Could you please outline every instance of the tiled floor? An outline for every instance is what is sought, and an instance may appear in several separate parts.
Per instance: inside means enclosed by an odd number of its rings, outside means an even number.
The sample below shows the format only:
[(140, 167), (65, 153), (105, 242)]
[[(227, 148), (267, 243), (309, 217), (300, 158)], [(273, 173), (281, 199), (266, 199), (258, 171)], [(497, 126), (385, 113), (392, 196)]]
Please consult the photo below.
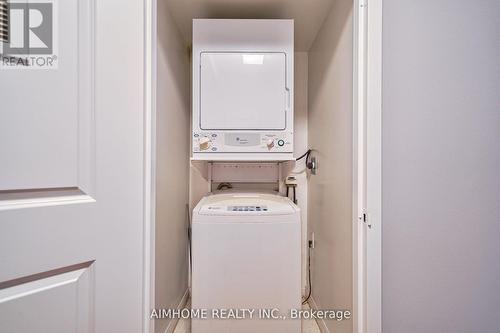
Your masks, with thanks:
[[(314, 319), (306, 319), (308, 320), (303, 320), (303, 328), (302, 333), (320, 333), (320, 331), (319, 327), (317, 323)], [(191, 331), (190, 320), (186, 319), (184, 319), (179, 321), (175, 329), (174, 333), (190, 333)], [(308, 309), (309, 308), (309, 304), (306, 304), (303, 308)], [(186, 303), (186, 307), (190, 307), (190, 303), (189, 300), (187, 305)]]

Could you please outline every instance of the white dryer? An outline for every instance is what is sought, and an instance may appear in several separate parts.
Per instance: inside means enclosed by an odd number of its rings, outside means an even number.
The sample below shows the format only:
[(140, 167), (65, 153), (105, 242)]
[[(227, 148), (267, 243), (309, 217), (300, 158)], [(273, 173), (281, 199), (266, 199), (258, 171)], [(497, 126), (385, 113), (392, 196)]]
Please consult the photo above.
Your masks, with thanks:
[(294, 116), (293, 109), (294, 91), (294, 20), (264, 19), (194, 19), (193, 25), (192, 72), (192, 157), (196, 160), (293, 160)]
[[(192, 333), (230, 332), (247, 333), (301, 333), (301, 320), (290, 319), (290, 309), (301, 309), (301, 232), (299, 208), (287, 198), (274, 194), (252, 193), (226, 193), (205, 196), (194, 209), (192, 221), (192, 309), (208, 309), (208, 319), (192, 319)], [(246, 319), (216, 319), (211, 316), (213, 309), (255, 309), (251, 320), (247, 312)], [(279, 309), (279, 315), (289, 319), (262, 319), (260, 309)], [(277, 315), (278, 311), (274, 310), (272, 314)]]

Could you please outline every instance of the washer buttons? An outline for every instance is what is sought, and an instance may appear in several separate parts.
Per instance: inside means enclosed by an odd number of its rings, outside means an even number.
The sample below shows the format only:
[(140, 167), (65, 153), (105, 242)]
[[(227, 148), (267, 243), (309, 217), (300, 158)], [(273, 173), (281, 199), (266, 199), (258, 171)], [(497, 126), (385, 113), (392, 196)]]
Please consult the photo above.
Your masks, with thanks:
[(285, 143), (284, 140), (280, 139), (279, 141), (278, 139), (278, 146), (282, 147), (282, 145), (283, 147)]

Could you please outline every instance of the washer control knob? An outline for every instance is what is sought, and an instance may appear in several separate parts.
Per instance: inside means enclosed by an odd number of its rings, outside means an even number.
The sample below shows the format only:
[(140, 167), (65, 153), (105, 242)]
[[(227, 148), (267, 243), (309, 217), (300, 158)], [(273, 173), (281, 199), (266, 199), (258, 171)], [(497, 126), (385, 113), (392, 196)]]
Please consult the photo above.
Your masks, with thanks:
[(268, 139), (270, 140), (267, 140), (266, 144), (269, 150), (274, 147), (274, 140), (272, 139)]
[(202, 150), (206, 150), (210, 148), (210, 146), (211, 140), (207, 137), (201, 137), (199, 140), (199, 149)]

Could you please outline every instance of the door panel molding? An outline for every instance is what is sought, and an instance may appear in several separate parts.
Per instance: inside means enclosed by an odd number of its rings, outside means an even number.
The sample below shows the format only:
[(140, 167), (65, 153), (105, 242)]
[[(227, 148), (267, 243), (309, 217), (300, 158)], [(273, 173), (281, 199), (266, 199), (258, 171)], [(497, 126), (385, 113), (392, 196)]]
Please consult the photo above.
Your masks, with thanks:
[(78, 1), (79, 24), (78, 29), (78, 46), (79, 50), (78, 63), (78, 78), (79, 82), (78, 107), (79, 122), (78, 131), (78, 169), (78, 188), (87, 195), (92, 196), (95, 185), (95, 147), (96, 143), (95, 132), (95, 102), (94, 98), (95, 82), (95, 67), (94, 63), (95, 53), (95, 0), (85, 0), (83, 1)]
[(93, 281), (94, 277), (93, 261), (86, 262), (11, 280), (0, 283), (0, 331), (25, 333), (38, 331), (40, 327), (49, 328), (51, 332), (76, 332), (80, 333), (89, 332), (94, 325), (94, 303), (93, 299), (94, 289)]
[(7, 191), (0, 191), (0, 211), (6, 210), (26, 208), (50, 206), (66, 204), (85, 203), (96, 202), (93, 198), (86, 194), (77, 187), (72, 187), (68, 188), (31, 189)]
[[(94, 27), (95, 23), (95, 0), (73, 0), (77, 18), (76, 36), (71, 36), (60, 33), (60, 38), (74, 38), (77, 42), (75, 69), (76, 73), (77, 94), (75, 102), (76, 112), (75, 123), (64, 124), (65, 128), (73, 126), (76, 130), (74, 134), (76, 144), (74, 148), (76, 158), (75, 169), (64, 175), (59, 181), (55, 175), (47, 177), (44, 173), (49, 164), (41, 167), (36, 163), (39, 158), (34, 157), (29, 167), (15, 168), (18, 163), (25, 163), (25, 158), (18, 155), (29, 154), (31, 148), (36, 151), (37, 147), (27, 147), (23, 143), (17, 150), (16, 143), (24, 138), (14, 140), (13, 133), (6, 134), (5, 146), (0, 146), (0, 152), (9, 162), (4, 164), (5, 171), (0, 164), (0, 210), (94, 202), (93, 196), (95, 185), (95, 103), (94, 99), (95, 71), (94, 67), (95, 45)], [(27, 72), (9, 73), (11, 81), (21, 80)], [(9, 120), (15, 123), (14, 127), (19, 125), (19, 119), (15, 119), (7, 114), (3, 120), (8, 127)], [(74, 174), (75, 178), (70, 180), (69, 174)], [(50, 71), (40, 75), (51, 75)], [(53, 165), (57, 165), (58, 161), (53, 160)], [(13, 171), (19, 168), (19, 173)], [(43, 81), (44, 76), (38, 77)], [(40, 138), (41, 142), (47, 138)], [(71, 113), (75, 110), (66, 110)], [(61, 168), (69, 166), (64, 164)]]

